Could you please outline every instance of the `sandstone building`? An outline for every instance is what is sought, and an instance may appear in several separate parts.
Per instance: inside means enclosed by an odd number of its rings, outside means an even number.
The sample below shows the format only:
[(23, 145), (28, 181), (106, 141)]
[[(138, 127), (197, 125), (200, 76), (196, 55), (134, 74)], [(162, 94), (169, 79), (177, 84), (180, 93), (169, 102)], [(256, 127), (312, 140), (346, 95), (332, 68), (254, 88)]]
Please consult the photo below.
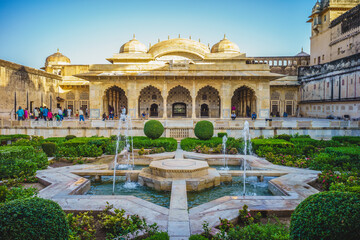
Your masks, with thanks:
[(301, 67), (299, 71), (299, 80), (301, 84), (301, 99), (300, 103), (301, 107), (301, 115), (311, 117), (332, 118), (334, 117), (355, 119), (360, 118), (360, 5), (356, 6), (360, 1), (350, 0), (333, 1), (325, 1), (317, 2), (314, 8), (309, 20), (312, 24), (311, 51), (311, 67)]

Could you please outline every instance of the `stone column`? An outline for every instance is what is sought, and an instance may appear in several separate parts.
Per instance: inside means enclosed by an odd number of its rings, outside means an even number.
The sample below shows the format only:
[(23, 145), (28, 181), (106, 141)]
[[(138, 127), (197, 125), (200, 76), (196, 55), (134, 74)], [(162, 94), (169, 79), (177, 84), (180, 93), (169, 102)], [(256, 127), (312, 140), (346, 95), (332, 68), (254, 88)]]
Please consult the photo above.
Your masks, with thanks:
[(91, 106), (90, 113), (90, 119), (99, 119), (101, 118), (101, 114), (103, 111), (102, 97), (104, 93), (101, 87), (101, 84), (103, 83), (90, 82), (89, 85), (89, 106)]
[(192, 94), (192, 119), (196, 119), (196, 91), (195, 80), (193, 80), (192, 92), (191, 96)]
[(221, 98), (221, 111), (220, 118), (223, 119), (229, 119), (231, 116), (231, 100), (233, 92), (231, 90), (231, 86), (229, 82), (227, 81), (223, 81), (222, 84), (221, 90), (219, 94)]
[(128, 105), (127, 114), (128, 114), (133, 118), (138, 118), (138, 110), (137, 112), (138, 106), (138, 99), (139, 97), (137, 93), (137, 88), (136, 83), (128, 83), (127, 86), (127, 95), (126, 93)]
[(167, 98), (168, 94), (167, 87), (167, 82), (164, 81), (162, 94), (163, 100), (163, 119), (167, 119), (168, 115), (167, 117)]

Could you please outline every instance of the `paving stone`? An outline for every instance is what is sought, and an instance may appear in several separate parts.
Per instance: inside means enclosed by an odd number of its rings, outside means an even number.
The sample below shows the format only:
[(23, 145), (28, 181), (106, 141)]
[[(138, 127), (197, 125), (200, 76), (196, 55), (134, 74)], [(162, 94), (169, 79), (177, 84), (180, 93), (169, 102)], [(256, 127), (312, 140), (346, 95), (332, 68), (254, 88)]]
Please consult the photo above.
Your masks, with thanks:
[(190, 236), (190, 229), (189, 222), (175, 222), (169, 221), (168, 224), (168, 234), (172, 237), (183, 237)]

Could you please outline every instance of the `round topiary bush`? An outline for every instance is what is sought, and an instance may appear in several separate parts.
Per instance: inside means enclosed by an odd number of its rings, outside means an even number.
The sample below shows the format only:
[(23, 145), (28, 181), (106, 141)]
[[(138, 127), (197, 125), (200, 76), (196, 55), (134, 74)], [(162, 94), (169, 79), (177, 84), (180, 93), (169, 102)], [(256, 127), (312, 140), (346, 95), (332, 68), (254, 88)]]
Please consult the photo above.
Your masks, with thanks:
[(11, 201), (5, 204), (0, 204), (0, 239), (7, 240), (22, 240), (45, 239), (54, 240), (61, 239), (66, 240), (69, 236), (69, 227), (64, 212), (58, 204), (50, 200), (38, 198), (27, 198), (29, 199)]
[(201, 140), (207, 140), (211, 139), (214, 134), (214, 129), (213, 124), (209, 121), (198, 121), (200, 122), (196, 123), (194, 131), (196, 137), (200, 139)]
[(351, 240), (360, 239), (360, 194), (347, 192), (322, 192), (309, 197), (299, 204), (292, 215), (290, 229), (291, 239), (344, 239)]
[(152, 139), (156, 139), (160, 137), (163, 133), (164, 132), (164, 128), (162, 124), (157, 120), (151, 120), (146, 122), (144, 128), (144, 132), (146, 136)]
[(228, 137), (228, 134), (223, 132), (219, 132), (218, 135), (219, 138), (223, 138), (224, 136)]
[(45, 152), (48, 157), (50, 157), (54, 156), (54, 155), (56, 151), (56, 144), (52, 142), (44, 142), (46, 143), (42, 143), (42, 148), (44, 152)]

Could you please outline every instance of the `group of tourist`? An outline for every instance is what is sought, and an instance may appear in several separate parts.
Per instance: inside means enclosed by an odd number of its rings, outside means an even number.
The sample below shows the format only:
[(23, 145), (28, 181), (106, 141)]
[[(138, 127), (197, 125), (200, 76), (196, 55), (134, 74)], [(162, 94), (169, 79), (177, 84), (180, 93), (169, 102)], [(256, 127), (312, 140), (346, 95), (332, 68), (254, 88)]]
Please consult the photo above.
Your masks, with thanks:
[[(102, 120), (104, 121), (109, 120), (115, 120), (113, 119), (118, 120), (119, 118), (119, 117), (116, 113), (115, 115), (113, 110), (110, 110), (108, 115), (104, 112), (102, 116)], [(126, 118), (126, 107), (124, 106), (122, 106), (120, 110), (121, 112), (120, 117), (124, 122)]]
[[(36, 121), (40, 121), (38, 120), (41, 119), (45, 121), (62, 121), (65, 119), (63, 118), (71, 119), (72, 113), (73, 115), (72, 110), (70, 107), (67, 109), (62, 110), (61, 108), (58, 108), (54, 111), (53, 111), (45, 106), (37, 107), (34, 108), (33, 112), (29, 112), (28, 108), (22, 109), (21, 105), (16, 112), (16, 113), (18, 121), (23, 121), (28, 119), (32, 119)], [(84, 115), (84, 111), (82, 109), (78, 109), (75, 114), (77, 119), (78, 117), (80, 122), (85, 121), (85, 117), (84, 116), (88, 116), (88, 112), (86, 108), (85, 115)]]
[[(231, 111), (231, 118), (232, 120), (236, 120), (237, 117), (236, 112), (236, 107), (234, 106), (232, 106)], [(251, 115), (252, 120), (256, 120), (257, 119), (257, 115), (254, 111)], [(247, 117), (250, 117), (250, 109), (247, 105), (246, 112)]]

